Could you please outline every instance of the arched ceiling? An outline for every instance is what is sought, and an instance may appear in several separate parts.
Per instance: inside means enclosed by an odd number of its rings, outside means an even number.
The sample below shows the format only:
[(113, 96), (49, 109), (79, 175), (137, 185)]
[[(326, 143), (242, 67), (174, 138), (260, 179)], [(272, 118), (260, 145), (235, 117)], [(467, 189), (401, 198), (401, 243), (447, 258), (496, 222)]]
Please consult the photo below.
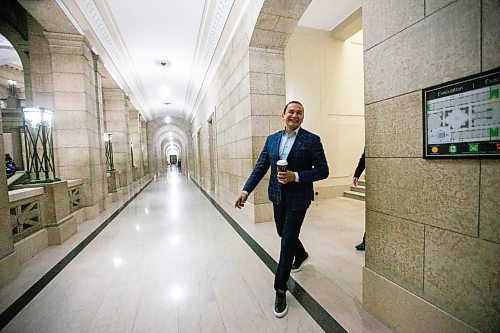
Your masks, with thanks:
[(7, 64), (12, 64), (20, 66), (22, 66), (21, 60), (17, 52), (12, 45), (4, 36), (0, 34), (0, 66)]
[[(147, 121), (168, 115), (183, 118), (187, 121), (193, 117), (197, 105), (202, 97), (201, 88), (204, 82), (210, 80), (209, 69), (218, 63), (224, 52), (214, 52), (226, 48), (231, 39), (233, 31), (250, 2), (255, 0), (150, 0), (143, 2), (132, 0), (37, 0), (18, 0), (20, 4), (48, 30), (53, 32), (59, 25), (68, 32), (72, 28), (59, 22), (59, 16), (50, 19), (50, 13), (63, 12), (74, 26), (74, 31), (86, 35), (95, 50), (101, 57), (107, 70), (116, 82), (130, 97), (131, 101)], [(298, 25), (325, 30), (333, 28), (361, 5), (359, 0), (313, 0)], [(167, 68), (156, 64), (157, 60), (165, 60), (171, 63)], [(160, 89), (163, 84), (168, 86), (168, 95), (162, 95)], [(57, 3), (58, 9), (52, 8)]]

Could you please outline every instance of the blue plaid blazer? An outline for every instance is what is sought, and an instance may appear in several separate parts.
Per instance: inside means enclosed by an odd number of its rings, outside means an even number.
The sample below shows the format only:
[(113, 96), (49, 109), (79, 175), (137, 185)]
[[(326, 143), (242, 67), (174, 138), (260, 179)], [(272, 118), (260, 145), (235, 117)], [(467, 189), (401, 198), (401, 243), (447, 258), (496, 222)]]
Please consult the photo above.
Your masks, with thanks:
[(255, 188), (271, 166), (271, 172), (268, 189), (268, 194), (269, 200), (275, 204), (281, 203), (281, 195), (282, 191), (286, 191), (286, 199), (288, 204), (299, 209), (307, 209), (314, 198), (313, 183), (315, 181), (327, 178), (329, 174), (329, 170), (320, 137), (300, 127), (296, 138), (287, 159), (288, 165), (288, 170), (298, 172), (299, 178), (299, 182), (292, 182), (285, 185), (277, 182), (277, 173), (276, 162), (280, 159), (279, 154), (279, 146), (283, 130), (268, 136), (265, 144), (253, 171), (242, 189), (250, 194)]

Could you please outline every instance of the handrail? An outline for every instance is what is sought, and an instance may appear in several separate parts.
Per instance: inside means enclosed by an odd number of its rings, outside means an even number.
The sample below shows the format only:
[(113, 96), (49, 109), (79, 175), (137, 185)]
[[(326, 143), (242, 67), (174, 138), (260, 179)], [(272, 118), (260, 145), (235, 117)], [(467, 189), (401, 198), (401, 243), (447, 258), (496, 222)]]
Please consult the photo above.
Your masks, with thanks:
[(27, 171), (16, 171), (16, 173), (12, 176), (7, 179), (7, 184), (9, 188), (13, 185), (18, 181), (25, 177), (27, 173), (25, 172)]
[(67, 184), (68, 188), (69, 188), (83, 184), (84, 179), (82, 178), (78, 179), (75, 179), (67, 180), (68, 186)]
[(18, 201), (43, 194), (44, 192), (44, 188), (42, 187), (37, 187), (33, 188), (26, 188), (8, 191), (9, 197), (9, 203), (14, 203), (12, 202)]

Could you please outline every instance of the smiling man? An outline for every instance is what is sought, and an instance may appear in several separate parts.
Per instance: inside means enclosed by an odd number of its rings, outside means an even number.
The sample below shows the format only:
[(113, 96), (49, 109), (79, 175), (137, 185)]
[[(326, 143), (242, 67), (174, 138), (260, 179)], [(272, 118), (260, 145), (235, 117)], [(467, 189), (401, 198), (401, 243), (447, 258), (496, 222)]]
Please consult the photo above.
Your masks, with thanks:
[[(304, 263), (308, 260), (309, 256), (299, 238), (300, 230), (307, 210), (314, 197), (313, 182), (328, 177), (329, 171), (322, 144), (318, 136), (300, 127), (304, 119), (304, 107), (299, 101), (291, 101), (285, 107), (282, 114), (284, 125), (284, 129), (268, 137), (254, 169), (243, 188), (235, 203), (235, 208), (243, 208), (248, 196), (256, 187), (271, 166), (271, 174), (268, 189), (269, 200), (273, 203), (274, 216), (277, 232), (281, 239), (281, 247), (279, 261), (275, 276), (274, 287), (276, 294), (274, 310), (274, 315), (280, 318), (287, 314), (288, 308), (286, 300), (287, 282), (291, 272), (299, 271)], [(281, 172), (277, 171), (277, 160), (287, 160), (287, 170)]]

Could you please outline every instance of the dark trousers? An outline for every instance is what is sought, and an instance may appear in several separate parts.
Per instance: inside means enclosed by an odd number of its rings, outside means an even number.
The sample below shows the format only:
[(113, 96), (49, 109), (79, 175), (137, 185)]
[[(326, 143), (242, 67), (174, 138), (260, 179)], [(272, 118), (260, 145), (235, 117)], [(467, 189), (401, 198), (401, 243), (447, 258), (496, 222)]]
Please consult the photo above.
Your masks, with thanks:
[(275, 276), (274, 289), (276, 290), (280, 289), (285, 291), (288, 289), (286, 284), (289, 278), (294, 257), (304, 258), (306, 254), (304, 247), (299, 239), (300, 230), (307, 210), (307, 208), (298, 210), (294, 207), (290, 205), (287, 205), (286, 199), (282, 195), (282, 200), (280, 204), (273, 204), (274, 212), (274, 217), (278, 235), (281, 237), (281, 248), (279, 261)]

